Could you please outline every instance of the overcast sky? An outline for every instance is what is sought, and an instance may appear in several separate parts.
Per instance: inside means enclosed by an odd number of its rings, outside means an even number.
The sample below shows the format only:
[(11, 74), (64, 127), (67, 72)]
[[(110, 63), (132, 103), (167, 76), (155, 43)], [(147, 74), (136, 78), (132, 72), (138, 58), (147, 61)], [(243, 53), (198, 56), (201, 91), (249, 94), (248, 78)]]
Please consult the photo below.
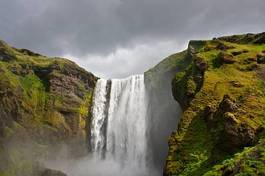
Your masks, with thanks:
[(0, 0), (0, 38), (14, 46), (21, 48), (27, 48), (45, 55), (52, 56), (60, 56), (69, 58), (88, 70), (99, 76), (108, 78), (113, 77), (124, 77), (132, 74), (141, 73), (153, 66), (167, 56), (178, 51), (185, 49), (189, 40), (194, 39), (205, 39), (218, 36), (238, 33), (259, 32), (265, 31), (265, 0)]

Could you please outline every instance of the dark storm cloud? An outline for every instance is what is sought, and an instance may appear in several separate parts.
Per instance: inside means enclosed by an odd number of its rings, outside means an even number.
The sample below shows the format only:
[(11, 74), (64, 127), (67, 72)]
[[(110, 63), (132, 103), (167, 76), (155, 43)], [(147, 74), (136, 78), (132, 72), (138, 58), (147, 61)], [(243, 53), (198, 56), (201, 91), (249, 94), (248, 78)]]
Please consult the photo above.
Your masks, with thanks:
[(257, 32), (265, 30), (265, 0), (148, 0), (44, 0), (0, 0), (0, 37), (10, 43), (18, 47), (28, 48), (49, 55), (69, 55), (81, 58), (87, 58), (87, 55), (100, 56), (107, 56), (121, 48), (126, 48), (129, 50), (137, 45), (148, 44), (151, 48), (153, 43), (168, 41), (186, 42), (191, 39), (196, 38), (206, 38), (218, 35), (247, 32)]

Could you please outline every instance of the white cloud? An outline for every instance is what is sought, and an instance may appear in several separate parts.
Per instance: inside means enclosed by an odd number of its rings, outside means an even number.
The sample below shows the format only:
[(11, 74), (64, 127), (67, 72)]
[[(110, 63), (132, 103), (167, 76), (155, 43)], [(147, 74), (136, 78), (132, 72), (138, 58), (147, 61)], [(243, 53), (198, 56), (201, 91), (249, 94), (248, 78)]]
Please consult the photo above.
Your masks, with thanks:
[(78, 64), (83, 67), (87, 70), (102, 78), (119, 78), (128, 76), (134, 74), (139, 74), (145, 72), (167, 56), (182, 50), (186, 48), (186, 45), (180, 44), (175, 41), (162, 41), (164, 42), (150, 43), (140, 44), (136, 45), (131, 48), (119, 48), (113, 52), (105, 56), (99, 55), (88, 55), (83, 58), (78, 58), (74, 56), (70, 53), (63, 56), (64, 57), (74, 61)]

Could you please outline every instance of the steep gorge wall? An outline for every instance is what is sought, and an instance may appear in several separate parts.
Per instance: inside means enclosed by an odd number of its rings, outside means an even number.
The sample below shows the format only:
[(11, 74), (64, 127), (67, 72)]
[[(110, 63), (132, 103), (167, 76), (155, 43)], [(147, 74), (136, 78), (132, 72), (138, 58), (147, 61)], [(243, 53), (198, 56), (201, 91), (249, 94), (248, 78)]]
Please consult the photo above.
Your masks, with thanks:
[(148, 111), (148, 130), (150, 138), (149, 141), (149, 151), (152, 157), (155, 167), (162, 173), (163, 168), (167, 153), (168, 146), (167, 145), (168, 137), (172, 131), (176, 129), (179, 118), (177, 118), (181, 116), (181, 110), (179, 104), (175, 101), (173, 96), (171, 92), (171, 81), (176, 73), (184, 67), (186, 63), (179, 62), (181, 58), (186, 55), (186, 51), (182, 52), (183, 53), (174, 54), (170, 56), (165, 59), (160, 63), (153, 68), (145, 72), (145, 82), (147, 90), (149, 102)]
[(49, 58), (30, 51), (25, 49), (16, 49), (9, 46), (1, 40), (0, 45), (0, 141), (0, 155), (4, 157), (0, 162), (0, 175), (31, 175), (33, 171), (34, 157), (49, 157), (47, 151), (56, 151), (56, 146), (63, 145), (68, 146), (71, 154), (75, 156), (82, 155), (86, 149), (86, 140), (87, 122), (89, 122), (90, 109), (93, 91), (97, 78), (92, 74), (79, 67), (74, 63), (68, 60), (60, 58)]
[(169, 151), (165, 167), (164, 174), (168, 176), (177, 175), (234, 175), (238, 174), (257, 175), (261, 175), (265, 174), (264, 168), (264, 140), (265, 94), (264, 74), (265, 68), (265, 42), (264, 44), (265, 33), (257, 34), (238, 35), (216, 39), (209, 41), (191, 41), (187, 53), (186, 57), (180, 58), (182, 60), (190, 59), (191, 61), (184, 69), (176, 74), (172, 82), (172, 89), (174, 97), (180, 104), (183, 110), (183, 114), (177, 131), (173, 132), (169, 140)]

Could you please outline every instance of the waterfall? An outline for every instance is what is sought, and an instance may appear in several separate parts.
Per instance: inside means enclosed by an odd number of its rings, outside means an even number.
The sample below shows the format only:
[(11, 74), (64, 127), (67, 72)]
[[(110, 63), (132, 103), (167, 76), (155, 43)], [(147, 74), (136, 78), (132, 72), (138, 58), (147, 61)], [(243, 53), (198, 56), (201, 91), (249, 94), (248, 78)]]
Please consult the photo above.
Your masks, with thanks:
[[(91, 138), (90, 140), (92, 153), (94, 157), (103, 161), (109, 161), (117, 163), (121, 169), (120, 175), (128, 175), (129, 172), (135, 176), (139, 175), (140, 176), (149, 175), (147, 169), (147, 126), (147, 99), (144, 81), (144, 75), (136, 75), (123, 79), (112, 79), (108, 85), (108, 80), (101, 79), (97, 81), (96, 87), (94, 93), (92, 113), (91, 133)], [(127, 168), (131, 170), (126, 172)]]
[(105, 130), (104, 127), (106, 120), (107, 115), (105, 111), (106, 111), (107, 97), (107, 80), (101, 79), (97, 81), (97, 82), (94, 94), (92, 116), (93, 118), (91, 126), (91, 148), (93, 153), (97, 153), (98, 156), (103, 154), (104, 147), (105, 145), (106, 137), (104, 133)]

